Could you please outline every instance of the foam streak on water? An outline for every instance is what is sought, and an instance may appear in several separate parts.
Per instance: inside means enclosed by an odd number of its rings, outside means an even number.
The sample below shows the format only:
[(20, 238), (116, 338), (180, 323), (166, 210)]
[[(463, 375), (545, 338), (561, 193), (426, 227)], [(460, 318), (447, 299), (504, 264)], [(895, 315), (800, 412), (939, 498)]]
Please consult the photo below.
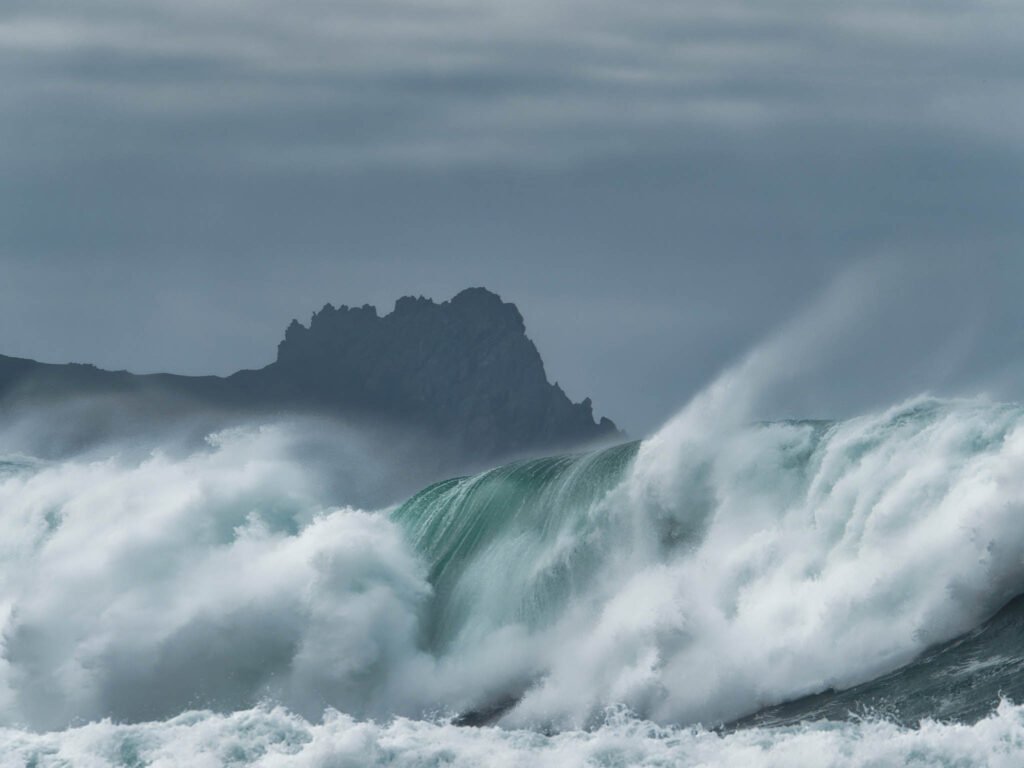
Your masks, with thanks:
[(1024, 745), (1024, 709), (1004, 703), (989, 717), (971, 726), (928, 722), (911, 730), (880, 721), (831, 723), (772, 729), (754, 728), (725, 736), (699, 729), (667, 728), (625, 717), (614, 717), (605, 725), (592, 731), (573, 731), (547, 736), (530, 731), (461, 728), (450, 725), (399, 719), (385, 725), (356, 720), (333, 711), (314, 725), (281, 709), (259, 708), (223, 716), (205, 712), (187, 713), (161, 723), (120, 726), (102, 722), (45, 735), (0, 728), (0, 766), (131, 768), (145, 765), (154, 768), (216, 768), (245, 765), (267, 768), (480, 768), (593, 768), (695, 766), (750, 768), (843, 768), (855, 766), (893, 767), (1017, 768)]

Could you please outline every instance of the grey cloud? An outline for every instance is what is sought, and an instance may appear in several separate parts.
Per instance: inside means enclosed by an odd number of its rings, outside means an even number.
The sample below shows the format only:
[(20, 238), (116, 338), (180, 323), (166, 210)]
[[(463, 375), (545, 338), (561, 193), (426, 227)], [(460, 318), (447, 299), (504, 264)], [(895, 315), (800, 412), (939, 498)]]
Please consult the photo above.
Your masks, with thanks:
[(551, 372), (575, 398), (593, 394), (597, 408), (637, 432), (650, 428), (718, 370), (815, 295), (851, 262), (891, 254), (923, 267), (899, 273), (913, 299), (885, 315), (894, 332), (856, 335), (842, 375), (808, 382), (770, 407), (779, 412), (839, 412), (930, 386), (990, 387), (1015, 397), (1013, 351), (1019, 245), (1024, 231), (1024, 115), (1019, 98), (1024, 62), (1024, 9), (1017, 3), (885, 2), (589, 0), (376, 2), (10, 1), (0, 18), (0, 352), (145, 370), (223, 371), (266, 363), (286, 322), (328, 302), (387, 306), (401, 293), (422, 293), (442, 299), (469, 284), (486, 284), (520, 305)]
[[(231, 111), (254, 122), (288, 109), (296, 131), (290, 143), (278, 135), (262, 146), (299, 158), (319, 151), (328, 162), (438, 162), (439, 153), (453, 162), (523, 162), (565, 154), (586, 157), (630, 150), (630, 141), (616, 141), (618, 131), (667, 144), (661, 133), (693, 127), (743, 128), (831, 120), (936, 126), (936, 115), (948, 117), (946, 129), (969, 132), (979, 127), (959, 119), (949, 98), (984, 78), (1019, 75), (1023, 12), (1006, 5), (967, 15), (951, 6), (857, 4), (852, 7), (802, 1), (774, 4), (770, 11), (755, 3), (562, 2), (517, 4), (515, 12), (498, 3), (364, 4), (301, 2), (288, 4), (166, 3), (50, 4), (46, 11), (22, 11), (0, 26), (0, 49), (14, 61), (15, 83), (65, 99), (76, 95), (106, 109), (122, 110), (128, 119), (231, 120)], [(349, 133), (309, 141), (301, 128), (328, 108), (364, 115), (378, 137), (349, 151)], [(600, 136), (578, 150), (577, 132)], [(489, 151), (465, 152), (467, 142)]]

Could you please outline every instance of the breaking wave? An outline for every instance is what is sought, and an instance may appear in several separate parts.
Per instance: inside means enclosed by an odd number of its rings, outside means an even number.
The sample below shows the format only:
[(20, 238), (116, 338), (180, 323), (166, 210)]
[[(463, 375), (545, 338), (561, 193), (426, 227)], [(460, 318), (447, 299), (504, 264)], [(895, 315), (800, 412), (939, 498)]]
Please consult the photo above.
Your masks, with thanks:
[[(319, 468), (296, 457), (281, 426), (229, 430), (190, 454), (44, 460), (14, 456), (0, 460), (0, 626), (0, 752), (17, 764), (74, 764), (81, 753), (98, 765), (259, 763), (265, 765), (478, 765), (605, 765), (695, 763), (750, 765), (850, 764), (997, 764), (1024, 749), (1021, 709), (1000, 699), (1024, 663), (1019, 606), (988, 620), (1024, 589), (1024, 407), (980, 401), (920, 398), (875, 414), (838, 422), (737, 423), (698, 403), (650, 439), (580, 455), (528, 461), (433, 485), (394, 509), (367, 511), (335, 506)], [(501, 728), (459, 728), (453, 722), (495, 723)]]
[(430, 488), (394, 513), (425, 561), (434, 590), (429, 637), (436, 651), (456, 658), (516, 632), (516, 647), (529, 646), (534, 665), (521, 682), (522, 695), (502, 720), (509, 724), (583, 728), (609, 704), (624, 704), (643, 716), (670, 723), (721, 723), (805, 694), (849, 687), (903, 666), (927, 648), (979, 625), (1024, 588), (1024, 432), (1020, 407), (976, 402), (921, 399), (876, 415), (836, 423), (790, 421), (693, 434), (685, 419), (646, 442), (578, 458), (535, 461)]

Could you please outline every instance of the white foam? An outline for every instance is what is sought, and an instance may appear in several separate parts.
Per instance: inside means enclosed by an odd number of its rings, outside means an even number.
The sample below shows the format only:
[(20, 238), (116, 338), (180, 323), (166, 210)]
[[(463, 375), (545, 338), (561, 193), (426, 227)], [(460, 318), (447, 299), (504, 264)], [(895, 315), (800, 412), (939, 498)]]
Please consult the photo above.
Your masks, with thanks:
[[(640, 451), (634, 472), (607, 501), (608, 515), (626, 521), (609, 536), (616, 551), (586, 600), (590, 614), (574, 615), (552, 646), (546, 676), (507, 719), (508, 724), (554, 723), (563, 727), (581, 726), (606, 703), (624, 703), (659, 722), (718, 723), (800, 695), (862, 682), (900, 666), (929, 645), (973, 628), (1024, 588), (1024, 433), (1021, 408), (980, 403), (918, 400), (881, 413), (835, 425), (819, 442), (813, 426), (780, 424), (707, 433), (681, 418)], [(673, 522), (702, 532), (678, 544), (664, 543)]]
[(357, 720), (333, 711), (316, 725), (280, 708), (259, 708), (222, 715), (203, 712), (186, 713), (165, 722), (120, 726), (104, 721), (51, 734), (0, 728), (0, 766), (119, 768), (131, 766), (213, 768), (232, 765), (271, 768), (431, 768), (569, 768), (699, 766), (726, 768), (796, 768), (899, 767), (1016, 768), (1024, 758), (1024, 709), (1004, 702), (992, 716), (970, 726), (926, 721), (917, 729), (902, 728), (883, 721), (810, 724), (798, 727), (743, 730), (725, 736), (697, 728), (667, 728), (620, 715), (593, 731), (570, 731), (548, 736), (531, 731), (468, 728), (400, 718), (386, 724)]
[(324, 510), (315, 497), (316, 482), (287, 452), (276, 430), (252, 429), (220, 435), (211, 449), (176, 460), (158, 453), (140, 462), (70, 460), (0, 479), (0, 511), (4, 532), (0, 545), (0, 590), (4, 643), (0, 683), (5, 721), (53, 727), (73, 719), (161, 717), (179, 712), (198, 701), (233, 708), (269, 695), (302, 711), (320, 713), (327, 702), (371, 713), (378, 682), (416, 656), (417, 616), (429, 594), (420, 566), (385, 516), (348, 509)]
[(0, 477), (0, 616), (4, 637), (0, 681), (0, 717), (7, 723), (51, 727), (109, 716), (124, 720), (161, 719), (201, 704), (227, 711), (270, 699), (314, 719), (329, 705), (357, 716), (382, 717), (462, 710), (526, 688), (524, 700), (502, 721), (509, 727), (548, 725), (569, 729), (587, 724), (608, 705), (624, 704), (645, 717), (668, 723), (717, 723), (799, 695), (861, 682), (903, 664), (928, 645), (974, 627), (1024, 586), (1024, 412), (1018, 407), (977, 402), (920, 400), (834, 426), (823, 439), (808, 425), (737, 426), (715, 433), (678, 419), (644, 448), (619, 488), (584, 513), (586, 525), (555, 531), (549, 563), (554, 574), (575, 557), (595, 565), (592, 577), (551, 591), (564, 603), (549, 622), (527, 628), (485, 602), (503, 598), (518, 606), (546, 596), (529, 593), (530, 584), (509, 583), (500, 552), (488, 548), (460, 586), (462, 600), (479, 602), (472, 640), (433, 656), (420, 643), (432, 600), (423, 565), (386, 514), (323, 507), (316, 490), (323, 485), (274, 429), (239, 430), (221, 436), (210, 449), (175, 458), (157, 454), (140, 461), (67, 461), (33, 465)]

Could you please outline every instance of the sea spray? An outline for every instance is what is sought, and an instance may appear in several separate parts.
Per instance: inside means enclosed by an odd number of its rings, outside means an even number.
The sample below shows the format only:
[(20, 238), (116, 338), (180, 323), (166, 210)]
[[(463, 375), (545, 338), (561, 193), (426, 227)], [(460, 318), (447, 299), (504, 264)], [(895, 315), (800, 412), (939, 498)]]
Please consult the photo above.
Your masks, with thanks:
[[(699, 541), (658, 537), (671, 543), (647, 564), (617, 556), (628, 567), (607, 582), (613, 584), (587, 632), (552, 662), (549, 675), (522, 703), (516, 719), (550, 718), (578, 724), (605, 701), (623, 701), (655, 719), (677, 722), (720, 722), (798, 694), (851, 685), (901, 665), (931, 644), (972, 628), (1024, 587), (1022, 528), (1024, 445), (1020, 408), (979, 403), (916, 400), (880, 414), (831, 425), (783, 424), (749, 427), (717, 439), (684, 431), (661, 436), (661, 444), (678, 439), (685, 460), (674, 465), (643, 449), (619, 491), (624, 500), (620, 507), (641, 533), (675, 521), (701, 531)], [(635, 546), (649, 553), (648, 536)]]
[(642, 718), (673, 724), (721, 723), (806, 694), (856, 685), (901, 667), (927, 648), (976, 626), (1024, 588), (1024, 409), (1014, 405), (923, 398), (842, 422), (735, 423), (715, 433), (712, 421), (678, 418), (651, 440), (589, 454), (532, 461), (432, 487), (397, 509), (372, 512), (330, 506), (315, 468), (296, 458), (277, 429), (233, 430), (186, 456), (11, 462), (0, 478), (0, 600), (3, 629), (0, 701), (4, 723), (53, 728), (109, 716), (121, 721), (159, 720), (199, 706), (227, 713), (272, 701), (314, 722), (330, 707), (356, 718), (444, 717), (508, 701), (501, 725), (558, 730), (600, 725), (608, 705), (625, 705)]
[(399, 672), (402, 659), (414, 658), (417, 618), (430, 593), (419, 563), (384, 516), (354, 510), (325, 508), (316, 498), (317, 482), (288, 452), (286, 439), (277, 429), (251, 429), (219, 434), (209, 448), (179, 459), (157, 452), (142, 460), (74, 460), (38, 465), (22, 464), (21, 471), (0, 477), (0, 510), (5, 534), (0, 544), (0, 602), (4, 624), (0, 692), (4, 721), (56, 728), (74, 720), (112, 716), (123, 721), (167, 717), (197, 705), (228, 709), (249, 706), (268, 696), (314, 717), (330, 704), (371, 713), (386, 676)]
[(541, 662), (519, 705), (505, 717), (506, 724), (569, 727), (587, 725), (609, 703), (623, 703), (659, 721), (718, 723), (796, 696), (857, 683), (904, 665), (925, 648), (975, 626), (1024, 587), (1024, 540), (1019, 523), (1024, 507), (1022, 409), (982, 402), (918, 399), (878, 414), (840, 423), (794, 422), (735, 427), (721, 435), (690, 431), (692, 423), (679, 418), (649, 444), (589, 458), (534, 462), (428, 490), (395, 513), (431, 567), (435, 594), (433, 643), (456, 657), (515, 629)]

